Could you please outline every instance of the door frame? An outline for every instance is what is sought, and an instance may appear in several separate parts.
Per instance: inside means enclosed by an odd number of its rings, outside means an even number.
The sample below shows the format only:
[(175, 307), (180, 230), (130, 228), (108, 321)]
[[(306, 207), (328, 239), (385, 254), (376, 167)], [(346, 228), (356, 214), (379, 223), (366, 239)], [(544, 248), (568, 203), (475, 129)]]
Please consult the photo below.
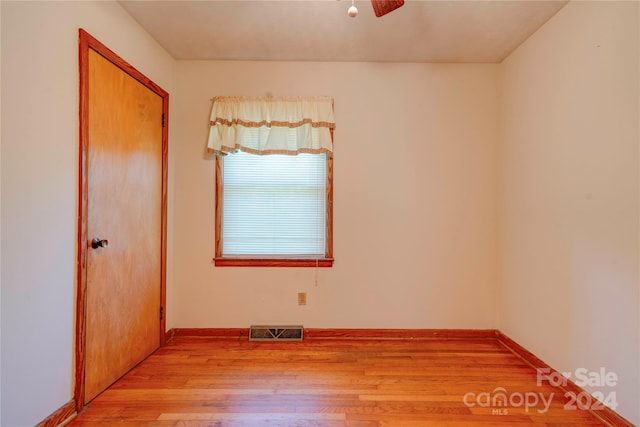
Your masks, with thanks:
[(86, 315), (87, 267), (88, 235), (87, 224), (88, 202), (88, 173), (87, 164), (89, 133), (89, 49), (93, 50), (162, 98), (163, 121), (162, 138), (162, 187), (161, 218), (161, 280), (159, 316), (160, 330), (160, 347), (166, 343), (165, 333), (166, 323), (166, 266), (167, 212), (168, 142), (168, 117), (169, 94), (164, 90), (83, 29), (79, 28), (79, 166), (77, 250), (76, 266), (77, 272), (75, 362), (75, 379), (74, 396), (76, 411), (81, 411), (85, 404), (84, 398), (85, 386)]

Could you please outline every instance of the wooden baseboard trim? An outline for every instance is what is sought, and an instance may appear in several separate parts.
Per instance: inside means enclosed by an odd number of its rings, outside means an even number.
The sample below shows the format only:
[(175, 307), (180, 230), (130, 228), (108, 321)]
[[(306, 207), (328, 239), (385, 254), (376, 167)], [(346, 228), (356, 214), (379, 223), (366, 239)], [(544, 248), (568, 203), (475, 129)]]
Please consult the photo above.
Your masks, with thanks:
[(304, 331), (305, 339), (368, 339), (391, 340), (416, 339), (468, 339), (495, 340), (496, 334), (496, 330), (449, 329), (321, 329), (309, 328)]
[(174, 328), (166, 333), (171, 335), (172, 338), (178, 336), (205, 337), (216, 338), (241, 338), (248, 339), (249, 332), (249, 328)]
[[(490, 329), (486, 330), (448, 329), (331, 329), (309, 328), (304, 330), (304, 339), (369, 339), (390, 340), (413, 339), (469, 339), (496, 340), (496, 330)], [(241, 338), (248, 339), (249, 328), (175, 328), (166, 332), (167, 342), (177, 336), (224, 338)]]
[(71, 400), (65, 404), (37, 425), (37, 427), (56, 427), (62, 424), (70, 418), (76, 414), (75, 401)]
[[(526, 363), (537, 370), (540, 369), (549, 370), (548, 375), (561, 375), (561, 373), (550, 366), (542, 360), (510, 338), (500, 331), (496, 331), (496, 335), (497, 341)], [(621, 427), (635, 427), (635, 425), (627, 420), (616, 412), (604, 405), (602, 410), (597, 410), (589, 409), (589, 412), (608, 426)], [(565, 392), (570, 392), (577, 396), (581, 393), (587, 393), (595, 400), (593, 396), (581, 387), (577, 385), (572, 381), (568, 379), (565, 384), (556, 386)]]

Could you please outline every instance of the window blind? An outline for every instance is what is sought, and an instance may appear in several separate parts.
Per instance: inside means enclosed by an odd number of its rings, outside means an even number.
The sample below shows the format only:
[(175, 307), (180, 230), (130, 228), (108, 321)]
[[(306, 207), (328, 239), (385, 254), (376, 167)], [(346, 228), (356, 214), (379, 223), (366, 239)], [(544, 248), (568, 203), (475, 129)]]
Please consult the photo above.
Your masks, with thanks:
[(229, 257), (283, 257), (320, 258), (325, 257), (327, 156), (323, 154), (273, 155), (263, 156), (241, 152), (237, 152), (223, 157), (222, 234), (222, 255)]

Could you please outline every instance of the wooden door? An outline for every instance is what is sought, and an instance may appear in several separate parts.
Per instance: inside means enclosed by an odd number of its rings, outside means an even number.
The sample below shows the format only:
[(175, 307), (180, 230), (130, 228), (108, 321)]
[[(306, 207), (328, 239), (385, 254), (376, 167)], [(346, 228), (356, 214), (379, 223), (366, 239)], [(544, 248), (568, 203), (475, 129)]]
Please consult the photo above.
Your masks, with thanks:
[(162, 310), (164, 295), (165, 214), (166, 210), (166, 137), (164, 126), (165, 98), (129, 74), (128, 70), (90, 47), (87, 53), (87, 89), (85, 95), (86, 112), (82, 115), (85, 122), (83, 228), (80, 241), (84, 248), (83, 284), (84, 310), (84, 376), (81, 380), (84, 390), (80, 399), (86, 404), (159, 347), (163, 333)]

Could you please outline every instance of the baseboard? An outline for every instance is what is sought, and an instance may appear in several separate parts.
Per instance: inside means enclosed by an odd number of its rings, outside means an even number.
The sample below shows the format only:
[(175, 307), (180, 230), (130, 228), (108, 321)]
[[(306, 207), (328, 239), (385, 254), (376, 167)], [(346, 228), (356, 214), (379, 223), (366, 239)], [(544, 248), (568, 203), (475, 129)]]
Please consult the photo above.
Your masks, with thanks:
[(75, 403), (76, 401), (72, 400), (68, 402), (37, 425), (37, 427), (55, 427), (59, 426), (76, 414)]
[(165, 335), (164, 344), (166, 344), (168, 343), (174, 338), (175, 334), (175, 329), (171, 329), (167, 331), (165, 331)]
[(320, 329), (310, 328), (305, 330), (305, 339), (379, 339), (383, 340), (418, 339), (472, 339), (487, 340), (491, 339), (495, 340), (496, 334), (496, 330), (490, 329), (486, 330), (482, 329), (474, 330), (476, 329)]
[[(549, 370), (548, 375), (558, 376), (562, 374), (550, 366), (542, 360), (501, 332), (497, 330), (496, 335), (497, 341), (517, 356), (526, 363), (537, 370), (540, 369)], [(603, 409), (595, 410), (589, 408), (589, 412), (608, 426), (623, 427), (635, 427), (635, 425), (627, 420), (616, 412), (609, 408), (603, 405)], [(583, 393), (587, 393), (594, 401), (595, 399), (590, 393), (579, 386), (569, 379), (567, 379), (566, 384), (560, 384), (557, 387), (565, 392), (569, 392), (577, 396)]]
[(174, 328), (167, 332), (168, 336), (170, 334), (171, 338), (178, 336), (205, 337), (216, 338), (243, 338), (248, 340), (249, 328)]
[[(304, 340), (317, 339), (379, 339), (383, 340), (404, 339), (478, 339), (483, 340), (496, 339), (496, 330), (490, 329), (485, 330), (461, 329), (330, 329), (310, 328), (304, 330)], [(177, 336), (205, 337), (218, 338), (233, 338), (248, 339), (249, 328), (177, 328), (167, 331), (167, 342)]]

